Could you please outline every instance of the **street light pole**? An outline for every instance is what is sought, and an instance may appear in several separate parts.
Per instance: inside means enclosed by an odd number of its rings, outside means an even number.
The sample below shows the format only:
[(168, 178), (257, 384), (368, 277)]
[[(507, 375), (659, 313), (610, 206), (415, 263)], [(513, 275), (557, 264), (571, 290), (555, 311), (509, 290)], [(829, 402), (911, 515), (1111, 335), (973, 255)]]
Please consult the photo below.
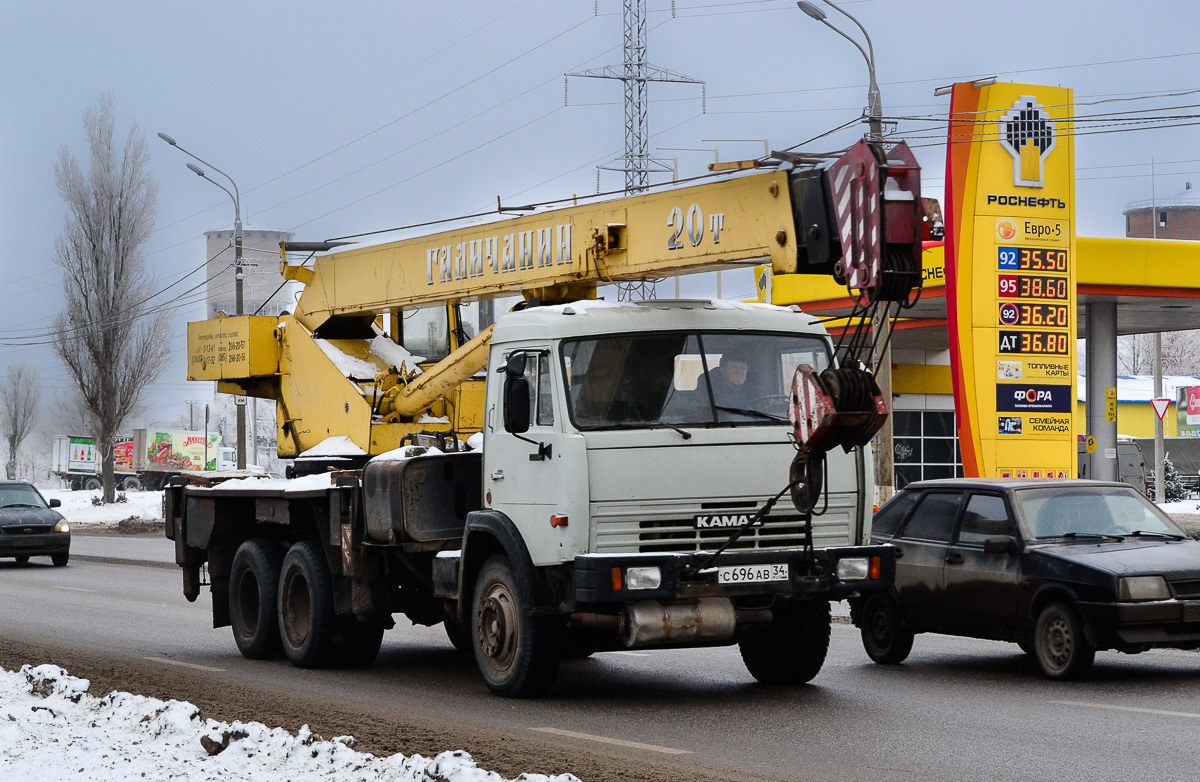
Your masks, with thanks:
[[(187, 164), (188, 169), (207, 181), (223, 190), (232, 199), (235, 209), (234, 234), (235, 258), (234, 264), (236, 316), (244, 315), (243, 290), (245, 267), (243, 259), (243, 229), (240, 214), (240, 192), (234, 180), (225, 172), (178, 145), (174, 138), (160, 131), (157, 136), (171, 146), (222, 175), (233, 188), (232, 192), (223, 185), (207, 176), (205, 170), (191, 163)], [(246, 426), (245, 399), (241, 396), (241, 403), (235, 404), (236, 420), (236, 448), (237, 470), (246, 470)]]
[(800, 0), (797, 4), (801, 10), (815, 20), (819, 21), (850, 42), (860, 51), (867, 63), (869, 71), (868, 106), (869, 133), (867, 139), (871, 141), (882, 141), (882, 113), (881, 96), (877, 80), (872, 41), (864, 26), (852, 15), (830, 0), (824, 0), (829, 5), (851, 20), (861, 31), (867, 43), (866, 50), (854, 39), (828, 21), (826, 13), (811, 2)]
[[(866, 49), (851, 37), (828, 21), (826, 12), (808, 0), (799, 0), (797, 5), (805, 14), (822, 23), (854, 45), (864, 57), (869, 71), (868, 104), (866, 111), (870, 128), (866, 136), (867, 141), (882, 144), (882, 111), (881, 96), (876, 75), (873, 46), (865, 27), (852, 15), (830, 0), (825, 2), (851, 20), (863, 34), (867, 45)], [(891, 367), (892, 363), (892, 351), (890, 341), (891, 325), (886, 304), (876, 314), (871, 323), (874, 349), (871, 359), (874, 375), (890, 412), (893, 406)], [(876, 435), (875, 472), (876, 499), (880, 505), (892, 496), (895, 486), (893, 441), (894, 415), (889, 415)]]

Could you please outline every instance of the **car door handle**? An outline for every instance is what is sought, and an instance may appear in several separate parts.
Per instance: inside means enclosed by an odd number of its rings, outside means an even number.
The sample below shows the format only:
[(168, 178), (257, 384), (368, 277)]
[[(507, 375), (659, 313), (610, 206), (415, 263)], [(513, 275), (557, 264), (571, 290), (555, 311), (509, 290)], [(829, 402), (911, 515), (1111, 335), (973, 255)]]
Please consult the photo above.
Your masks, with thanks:
[(944, 560), (948, 564), (960, 564), (964, 562), (964, 559), (962, 555), (957, 553), (947, 553)]
[(503, 480), (505, 476), (502, 470), (498, 470), (490, 474), (490, 478), (495, 481)]

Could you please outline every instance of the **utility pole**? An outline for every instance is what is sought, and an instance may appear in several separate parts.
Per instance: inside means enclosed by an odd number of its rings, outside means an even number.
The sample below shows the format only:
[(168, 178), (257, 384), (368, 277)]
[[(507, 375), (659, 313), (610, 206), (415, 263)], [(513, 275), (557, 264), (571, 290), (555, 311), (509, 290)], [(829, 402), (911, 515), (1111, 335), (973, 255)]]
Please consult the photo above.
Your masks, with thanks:
[[(1165, 483), (1165, 464), (1164, 419), (1155, 413), (1155, 502), (1166, 502)], [(1153, 346), (1154, 399), (1162, 399), (1162, 332), (1155, 332)], [(1157, 227), (1159, 218), (1156, 205), (1154, 157), (1151, 161), (1152, 185), (1152, 206), (1151, 210), (1153, 238), (1157, 240)]]
[[(232, 200), (235, 207), (234, 235), (235, 257), (235, 281), (236, 315), (240, 316), (244, 314), (243, 303), (243, 287), (246, 264), (243, 260), (243, 229), (240, 214), (240, 192), (234, 180), (225, 172), (180, 146), (174, 138), (160, 131), (157, 135), (165, 142), (197, 161), (211, 168), (225, 178), (233, 188), (232, 192), (222, 184), (208, 177), (205, 170), (191, 163), (186, 164), (187, 168), (200, 177), (223, 190)], [(245, 443), (246, 431), (246, 398), (242, 395), (235, 395), (236, 421), (236, 440), (237, 470), (246, 470), (246, 447)]]
[(625, 175), (625, 190), (628, 195), (648, 189), (651, 169), (664, 173), (672, 171), (665, 161), (650, 157), (648, 150), (648, 82), (666, 82), (704, 85), (703, 81), (650, 65), (647, 61), (647, 21), (646, 0), (624, 0), (623, 7), (624, 32), (623, 36), (624, 66), (610, 66), (565, 74), (570, 76), (621, 80), (624, 84), (625, 134), (625, 154), (619, 165), (599, 167), (606, 170), (624, 171)]
[(199, 404), (199, 400), (186, 400), (185, 403), (189, 408), (189, 431), (195, 431), (194, 418), (194, 411), (195, 405)]

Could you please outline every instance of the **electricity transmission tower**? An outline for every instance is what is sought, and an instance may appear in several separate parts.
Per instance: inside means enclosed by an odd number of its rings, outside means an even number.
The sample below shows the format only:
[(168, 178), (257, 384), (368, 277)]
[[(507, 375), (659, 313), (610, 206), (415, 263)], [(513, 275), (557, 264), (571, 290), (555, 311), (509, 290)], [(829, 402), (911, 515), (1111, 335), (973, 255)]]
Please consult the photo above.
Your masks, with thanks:
[(629, 194), (645, 191), (648, 187), (650, 171), (670, 173), (674, 170), (670, 161), (651, 158), (648, 152), (648, 83), (653, 82), (700, 84), (703, 88), (704, 82), (684, 75), (650, 65), (646, 58), (647, 13), (645, 0), (623, 0), (624, 40), (624, 63), (620, 66), (613, 65), (566, 74), (566, 76), (613, 79), (622, 81), (624, 85), (625, 139), (625, 153), (623, 158), (601, 169), (625, 172), (625, 192)]

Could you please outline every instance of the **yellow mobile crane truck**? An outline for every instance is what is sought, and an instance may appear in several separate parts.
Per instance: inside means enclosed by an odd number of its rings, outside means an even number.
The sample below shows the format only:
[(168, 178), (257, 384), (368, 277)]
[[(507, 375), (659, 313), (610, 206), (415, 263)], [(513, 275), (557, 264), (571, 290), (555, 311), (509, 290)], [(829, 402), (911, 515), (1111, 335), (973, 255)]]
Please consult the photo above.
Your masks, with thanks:
[[(317, 256), (312, 267), (282, 261), (285, 277), (304, 284), (294, 312), (276, 317), (235, 317), (188, 324), (189, 379), (216, 381), (220, 391), (276, 400), (279, 455), (298, 458), (288, 479), (240, 479), (203, 487), (175, 479), (165, 494), (165, 515), (188, 601), (198, 598), (205, 565), (215, 627), (231, 625), (238, 648), (249, 659), (285, 654), (296, 666), (369, 665), (397, 612), (424, 626), (442, 622), (453, 644), (474, 656), (488, 688), (503, 696), (535, 695), (552, 685), (561, 658), (617, 649), (738, 644), (751, 675), (767, 683), (808, 682), (823, 665), (829, 641), (830, 602), (888, 588), (895, 572), (892, 548), (868, 545), (872, 484), (863, 448), (887, 414), (876, 384), (862, 363), (862, 332), (847, 326), (838, 352), (822, 323), (797, 309), (719, 301), (598, 302), (596, 286), (753, 264), (770, 264), (775, 272), (834, 274), (868, 310), (904, 303), (920, 278), (919, 170), (907, 148), (860, 144), (836, 160), (777, 154), (772, 170)], [(790, 492), (793, 508), (771, 511)]]

